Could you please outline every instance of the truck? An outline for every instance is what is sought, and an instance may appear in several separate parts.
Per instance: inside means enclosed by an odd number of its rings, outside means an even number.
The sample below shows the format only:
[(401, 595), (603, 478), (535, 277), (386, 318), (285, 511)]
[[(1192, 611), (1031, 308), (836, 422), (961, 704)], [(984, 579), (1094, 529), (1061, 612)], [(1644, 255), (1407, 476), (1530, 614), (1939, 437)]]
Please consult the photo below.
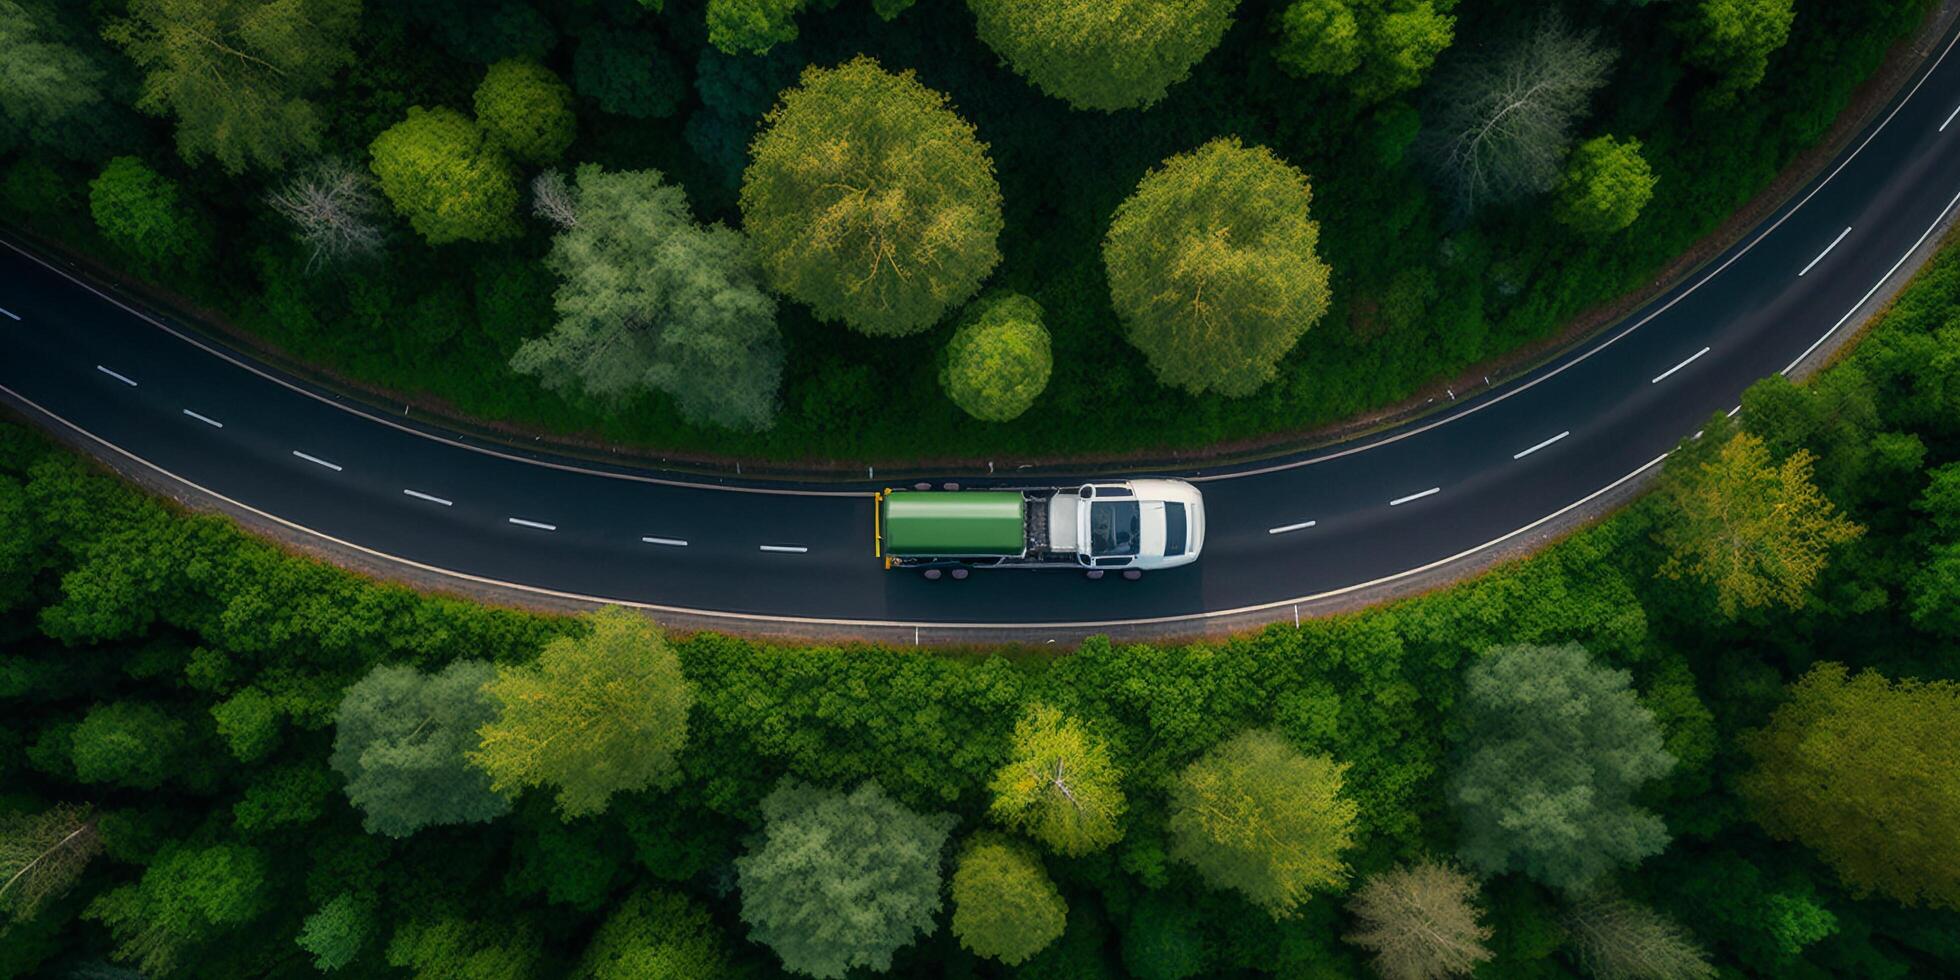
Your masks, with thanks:
[(885, 489), (874, 495), (874, 552), (887, 569), (917, 569), (934, 581), (949, 573), (961, 580), (974, 568), (1079, 569), (1095, 580), (1114, 570), (1132, 581), (1148, 571), (1173, 568), (1195, 562), (1203, 546), (1205, 519), (1201, 492), (1190, 483), (1165, 478), (1086, 483), (1078, 486), (983, 489), (959, 489), (955, 483), (938, 490), (925, 483), (911, 489)]

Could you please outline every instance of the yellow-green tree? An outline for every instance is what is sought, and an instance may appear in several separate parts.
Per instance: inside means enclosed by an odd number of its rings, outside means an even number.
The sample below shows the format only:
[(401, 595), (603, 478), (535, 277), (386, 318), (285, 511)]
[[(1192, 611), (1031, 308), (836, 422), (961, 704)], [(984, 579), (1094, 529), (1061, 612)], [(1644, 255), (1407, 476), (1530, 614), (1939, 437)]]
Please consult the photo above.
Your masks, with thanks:
[(1182, 771), (1173, 786), (1170, 822), (1171, 856), (1194, 867), (1214, 887), (1236, 890), (1277, 919), (1292, 915), (1314, 890), (1335, 888), (1349, 877), (1341, 854), (1354, 845), (1358, 805), (1341, 795), (1346, 766), (1325, 755), (1305, 756), (1271, 730), (1249, 730), (1213, 748)]
[(1051, 706), (1035, 705), (1016, 725), (1012, 739), (1012, 758), (996, 772), (991, 786), (994, 796), (990, 812), (996, 821), (1033, 837), (1061, 855), (1078, 856), (1106, 848), (1122, 837), (1121, 818), (1126, 805), (1120, 771), (1112, 760), (1106, 743)]
[(613, 794), (667, 784), (677, 776), (675, 757), (686, 741), (688, 711), (695, 698), (676, 657), (651, 622), (639, 614), (614, 606), (592, 615), (587, 636), (557, 638), (546, 645), (535, 666), (501, 668), (483, 690), (501, 709), (496, 720), (479, 728), (480, 747), (470, 754), (471, 761), (491, 775), (493, 790), (510, 795), (531, 786), (555, 786), (558, 809), (566, 819), (601, 812)]
[(1317, 254), (1319, 225), (1308, 216), (1312, 193), (1306, 176), (1263, 147), (1246, 148), (1236, 139), (1218, 139), (1188, 154), (1173, 157), (1143, 179), (1134, 194), (1117, 209), (1103, 247), (1112, 300), (1132, 343), (1144, 352), (1159, 382), (1197, 394), (1212, 392), (1235, 398), (1250, 394), (1274, 378), (1277, 363), (1329, 308), (1329, 268)]
[(1819, 664), (1790, 688), (1790, 700), (1775, 711), (1767, 725), (1743, 740), (1756, 765), (1738, 784), (1760, 823), (1776, 838), (1800, 842), (1814, 849), (1857, 894), (1878, 892), (1902, 903), (1960, 909), (1960, 684), (1950, 681), (1890, 680), (1870, 670), (1851, 677), (1843, 664)]
[(410, 106), (405, 119), (379, 134), (370, 144), (371, 168), (394, 208), (432, 245), (460, 241), (492, 241), (515, 236), (521, 230), (516, 218), (518, 192), (509, 159), (500, 147), (474, 121), (448, 108), (429, 109)]
[[(1812, 482), (1813, 455), (1801, 449), (1776, 464), (1761, 438), (1739, 431), (1704, 458), (1691, 455), (1666, 471), (1660, 493), (1673, 512), (1655, 537), (1670, 552), (1660, 571), (1669, 578), (1691, 578), (1711, 586), (1724, 615), (1772, 605), (1801, 608), (1811, 585), (1827, 564), (1831, 548), (1859, 538), (1864, 529), (1839, 514)], [(1718, 438), (1720, 425), (1705, 430), (1708, 438)]]
[(1047, 94), (1078, 108), (1110, 111), (1147, 106), (1158, 101), (1219, 43), (1240, 0), (967, 0), (977, 20), (979, 35), (1009, 66)]
[(954, 906), (951, 927), (962, 946), (980, 956), (989, 957), (1011, 966), (1022, 963), (1060, 937), (1064, 930), (1068, 907), (1030, 847), (1004, 838), (984, 835), (969, 842), (960, 854), (950, 887)]
[(991, 160), (971, 126), (948, 106), (945, 96), (920, 84), (911, 73), (889, 74), (870, 58), (861, 57), (833, 69), (810, 68), (765, 119), (765, 130), (755, 140), (739, 199), (745, 225), (767, 277), (776, 289), (810, 306), (820, 320), (843, 323), (872, 336), (898, 336), (928, 329), (951, 307), (970, 298), (999, 261), (997, 239), (1003, 224), (1000, 195)]

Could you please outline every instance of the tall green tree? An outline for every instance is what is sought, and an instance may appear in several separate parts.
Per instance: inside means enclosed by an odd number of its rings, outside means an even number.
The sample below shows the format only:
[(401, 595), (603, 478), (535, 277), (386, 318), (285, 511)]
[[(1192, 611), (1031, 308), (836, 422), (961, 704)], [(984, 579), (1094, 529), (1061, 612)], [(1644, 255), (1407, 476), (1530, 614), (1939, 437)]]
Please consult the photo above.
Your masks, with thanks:
[(982, 40), (1016, 71), (1047, 94), (1080, 109), (1111, 111), (1146, 107), (1157, 102), (1221, 41), (1240, 0), (1194, 0), (1168, 4), (1155, 0), (968, 0)]
[(123, 156), (112, 159), (89, 187), (89, 208), (98, 228), (109, 241), (153, 270), (186, 268), (198, 264), (208, 255), (209, 246), (200, 220), (183, 201), (178, 184), (158, 174), (135, 157)]
[(1308, 216), (1312, 193), (1306, 176), (1263, 147), (1247, 148), (1235, 139), (1218, 139), (1188, 154), (1172, 157), (1142, 180), (1134, 194), (1115, 211), (1103, 248), (1113, 304), (1131, 342), (1143, 351), (1160, 382), (1196, 394), (1212, 392), (1234, 398), (1251, 394), (1275, 377), (1277, 364), (1326, 311), (1330, 300), (1328, 266), (1318, 257), (1319, 225)]
[(1553, 16), (1513, 41), (1471, 49), (1446, 60), (1429, 86), (1418, 148), (1433, 178), (1451, 200), (1458, 215), (1470, 215), (1485, 208), (1513, 204), (1555, 188), (1577, 124), (1588, 109), (1594, 92), (1605, 83), (1615, 55), (1590, 34), (1580, 33)]
[(105, 92), (105, 71), (79, 46), (68, 41), (51, 5), (25, 5), (15, 0), (0, 0), (0, 152), (23, 143), (54, 152), (88, 151), (101, 143), (114, 110)]
[(932, 934), (941, 902), (941, 854), (955, 818), (948, 814), (919, 814), (890, 799), (875, 782), (866, 782), (848, 795), (787, 780), (762, 801), (763, 830), (759, 839), (735, 864), (742, 900), (742, 919), (751, 926), (750, 938), (774, 949), (786, 970), (820, 978), (841, 978), (852, 968), (889, 969), (893, 952), (919, 937)]
[(1639, 140), (1618, 140), (1610, 136), (1601, 136), (1576, 146), (1568, 160), (1558, 188), (1558, 220), (1584, 237), (1601, 240), (1631, 226), (1651, 198), (1657, 179), (1642, 154)]
[(1281, 40), (1273, 52), (1283, 69), (1295, 75), (1344, 77), (1357, 98), (1372, 103), (1418, 87), (1440, 54), (1454, 41), (1455, 18), (1451, 14), (1457, 0), (1295, 0), (1284, 9), (1277, 22)]
[(279, 170), (293, 157), (317, 150), (322, 124), (317, 108), (305, 97), (325, 86), (341, 68), (354, 63), (353, 37), (360, 18), (361, 0), (130, 0), (127, 16), (112, 20), (105, 31), (146, 73), (137, 107), (145, 112), (177, 119), (176, 143), (185, 161), (195, 165), (208, 155), (233, 175), (252, 167)]
[(1666, 774), (1674, 765), (1651, 712), (1638, 701), (1626, 672), (1594, 664), (1584, 647), (1568, 646), (1505, 646), (1485, 652), (1467, 669), (1455, 722), (1462, 733), (1446, 793), (1460, 823), (1459, 848), (1464, 861), (1481, 874), (1520, 872), (1556, 888), (1574, 890), (1589, 886), (1610, 869), (1660, 852), (1669, 837), (1660, 817), (1636, 804), (1634, 796), (1643, 785)]
[(777, 44), (795, 40), (799, 34), (795, 19), (809, 0), (707, 0), (706, 15), (709, 43), (726, 54), (761, 55)]
[(413, 980), (528, 980), (533, 977), (544, 952), (538, 934), (528, 924), (494, 920), (470, 920), (451, 913), (428, 920), (412, 920), (396, 928), (384, 953), (389, 965), (408, 970)]
[(1358, 928), (1346, 936), (1347, 941), (1372, 951), (1374, 971), (1386, 980), (1433, 980), (1468, 975), (1493, 957), (1487, 944), (1494, 931), (1482, 922), (1477, 902), (1478, 884), (1461, 870), (1446, 864), (1428, 861), (1399, 866), (1369, 877), (1347, 903)]
[(1738, 783), (1760, 823), (1776, 838), (1799, 841), (1817, 852), (1856, 894), (1879, 893), (1904, 904), (1960, 909), (1960, 684), (1950, 681), (1890, 680), (1869, 669), (1854, 676), (1840, 663), (1817, 664), (1789, 689), (1790, 700), (1776, 710), (1766, 726), (1743, 739), (1755, 765)]
[(589, 617), (590, 632), (582, 637), (559, 637), (546, 645), (534, 667), (501, 667), (484, 691), (500, 710), (496, 720), (479, 728), (480, 746), (469, 759), (490, 774), (494, 791), (510, 795), (532, 786), (556, 787), (558, 811), (567, 819), (600, 813), (614, 794), (670, 784), (679, 776), (676, 757), (687, 738), (687, 713), (695, 697), (675, 655), (652, 622), (643, 615), (620, 607), (609, 607)]
[(348, 965), (369, 945), (378, 929), (377, 911), (371, 897), (351, 892), (341, 892), (306, 918), (295, 943), (312, 955), (314, 969), (329, 974)]
[(656, 891), (638, 891), (614, 909), (589, 942), (574, 975), (577, 980), (698, 980), (713, 980), (730, 975), (725, 940), (704, 909), (681, 895)]
[(989, 813), (1001, 824), (1027, 834), (1060, 854), (1078, 857), (1107, 847), (1121, 839), (1126, 801), (1121, 785), (1122, 773), (1113, 760), (1106, 742), (1052, 706), (1034, 705), (1017, 722), (1012, 737), (1009, 761), (995, 772), (990, 786), (994, 796)]
[(335, 716), (335, 735), (331, 765), (345, 779), (348, 799), (364, 813), (366, 830), (404, 838), (425, 826), (486, 821), (508, 812), (509, 800), (492, 789), (489, 775), (469, 763), (465, 753), (476, 747), (478, 729), (496, 719), (496, 706), (482, 690), (497, 676), (492, 665), (479, 661), (456, 661), (435, 674), (424, 674), (405, 666), (378, 666), (346, 690)]
[(1665, 469), (1658, 493), (1670, 513), (1654, 535), (1669, 555), (1659, 571), (1670, 578), (1692, 578), (1712, 588), (1721, 611), (1731, 618), (1743, 610), (1778, 605), (1796, 609), (1805, 604), (1809, 588), (1827, 565), (1832, 549), (1860, 537), (1864, 529), (1838, 513), (1833, 503), (1818, 490), (1811, 478), (1814, 456), (1807, 450), (1798, 450), (1777, 463), (1761, 439), (1746, 431), (1727, 435), (1725, 424), (1713, 423), (1703, 431), (1711, 447), (1683, 454)]
[(1219, 744), (1184, 769), (1173, 784), (1169, 822), (1172, 857), (1192, 866), (1215, 888), (1236, 890), (1277, 919), (1293, 915), (1315, 890), (1331, 890), (1345, 882), (1349, 873), (1342, 856), (1355, 842), (1358, 807), (1342, 794), (1346, 766), (1324, 755), (1306, 756), (1275, 732), (1255, 728)]
[(73, 732), (71, 748), (75, 777), (85, 783), (107, 783), (135, 789), (154, 790), (180, 772), (191, 740), (187, 724), (156, 705), (119, 701), (93, 707)]
[(1010, 966), (1021, 964), (1060, 937), (1065, 927), (1068, 907), (1031, 849), (1004, 838), (981, 836), (970, 841), (960, 853), (949, 889), (955, 906), (950, 927), (962, 946), (979, 956), (995, 959)]
[(124, 885), (94, 898), (83, 917), (100, 922), (113, 936), (115, 959), (133, 964), (150, 975), (168, 974), (192, 959), (199, 951), (260, 918), (271, 906), (269, 862), (263, 851), (234, 844), (202, 846), (167, 845), (136, 884)]
[(0, 911), (17, 921), (33, 918), (46, 903), (66, 893), (82, 875), (92, 858), (103, 849), (93, 811), (86, 805), (60, 804), (38, 812), (0, 815)]
[(940, 381), (951, 400), (969, 415), (984, 421), (1009, 421), (1025, 413), (1045, 389), (1051, 373), (1053, 360), (1049, 333), (1042, 323), (1042, 309), (1034, 300), (1018, 293), (1002, 293), (984, 295), (969, 306), (948, 346)]
[(1795, 15), (1793, 0), (1697, 0), (1693, 14), (1681, 22), (1678, 28), (1688, 41), (1687, 60), (1717, 75), (1713, 96), (1718, 102), (1732, 100), (1737, 93), (1758, 86), (1766, 74), (1770, 56), (1786, 44)]
[(526, 343), (511, 359), (514, 370), (537, 375), (552, 390), (579, 392), (616, 405), (648, 390), (666, 393), (691, 423), (755, 432), (773, 425), (785, 354), (775, 319), (776, 303), (763, 287), (761, 273), (742, 234), (721, 225), (699, 226), (688, 212), (685, 193), (656, 171), (608, 173), (589, 164), (579, 169), (576, 186), (551, 210), (562, 226), (546, 262), (562, 279), (554, 298), (559, 318), (552, 332)]
[(872, 336), (896, 336), (924, 331), (973, 294), (1001, 259), (996, 242), (1003, 225), (1000, 194), (986, 147), (941, 94), (919, 84), (912, 72), (889, 74), (870, 58), (860, 57), (833, 69), (809, 68), (766, 119), (764, 131), (755, 140), (739, 199), (745, 224), (769, 281), (776, 289), (810, 306), (821, 321), (839, 321)]
[(472, 96), (477, 122), (484, 132), (514, 160), (530, 164), (549, 164), (560, 158), (576, 136), (576, 122), (570, 88), (548, 69), (532, 61), (511, 59), (492, 64)]
[(516, 236), (520, 230), (516, 217), (518, 193), (510, 162), (500, 147), (476, 124), (453, 109), (409, 107), (406, 118), (379, 134), (370, 145), (371, 167), (389, 201), (431, 245), (462, 241), (492, 241)]

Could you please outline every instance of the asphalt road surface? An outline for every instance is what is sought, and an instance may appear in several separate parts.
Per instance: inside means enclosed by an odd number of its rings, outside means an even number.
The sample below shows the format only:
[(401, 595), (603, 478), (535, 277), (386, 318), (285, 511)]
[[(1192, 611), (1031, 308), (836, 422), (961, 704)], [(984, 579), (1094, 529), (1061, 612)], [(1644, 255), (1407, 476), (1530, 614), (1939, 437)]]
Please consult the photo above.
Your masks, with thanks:
[(981, 571), (960, 583), (883, 570), (871, 551), (873, 488), (731, 487), (648, 471), (602, 469), (467, 441), (324, 394), (208, 341), (184, 335), (12, 249), (0, 249), (0, 392), (39, 423), (84, 434), (102, 455), (121, 455), (309, 534), (429, 570), (553, 594), (635, 603), (658, 610), (843, 627), (1104, 627), (1127, 623), (1191, 623), (1308, 601), (1402, 577), (1515, 538), (1640, 475), (1757, 379), (1789, 368), (1849, 322), (1864, 300), (1911, 271), (1909, 259), (1960, 200), (1960, 61), (1949, 37), (1912, 82), (1820, 177), (1743, 240), (1624, 323), (1532, 373), (1400, 429), (1292, 459), (1200, 476), (1209, 519), (1204, 554), (1197, 564), (1128, 582), (1065, 571)]

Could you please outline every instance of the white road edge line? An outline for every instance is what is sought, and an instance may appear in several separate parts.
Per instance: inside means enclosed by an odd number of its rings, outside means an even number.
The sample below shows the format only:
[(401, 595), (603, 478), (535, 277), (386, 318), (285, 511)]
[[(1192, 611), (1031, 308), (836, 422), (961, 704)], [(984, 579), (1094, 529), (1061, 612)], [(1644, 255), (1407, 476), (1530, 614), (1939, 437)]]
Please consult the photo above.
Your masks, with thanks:
[(293, 456), (329, 469), (336, 472), (341, 472), (344, 468), (339, 465), (297, 450), (292, 451)]
[(1569, 436), (1571, 430), (1566, 430), (1514, 455), (1513, 459), (1518, 460), (1555, 443)]
[(411, 489), (404, 489), (403, 493), (408, 496), (419, 499), (435, 503), (446, 507), (453, 506), (453, 502), (449, 500)]
[(1270, 535), (1282, 534), (1314, 527), (1317, 525), (1317, 521), (1309, 521), (1269, 529), (1267, 533)]
[(129, 386), (133, 387), (137, 386), (137, 382), (124, 375), (123, 375), (100, 364), (96, 364), (96, 369), (100, 372), (105, 374)]
[(1921, 236), (1851, 308), (1807, 349), (1778, 373), (1787, 375), (1807, 358), (1865, 305), (1892, 277), (1945, 221), (1947, 215), (1960, 201), (1960, 193), (1957, 193), (1939, 213)]
[(0, 313), (17, 322), (23, 320), (20, 316), (4, 308), (0, 308)]
[(1798, 277), (1802, 277), (1810, 271), (1840, 243), (1852, 230), (1852, 226), (1847, 226), (1831, 243), (1798, 273)]
[(216, 428), (222, 429), (224, 425), (216, 420), (187, 408), (182, 410), (182, 414)]
[(509, 524), (547, 531), (557, 531), (556, 525), (532, 521), (509, 516), (507, 520)]
[(1685, 367), (1709, 352), (1710, 347), (1704, 347), (1699, 351), (1678, 364), (1652, 379), (1651, 383), (1658, 383)]
[(259, 509), (194, 482), (97, 435), (1, 384), (1, 393), (123, 457), (213, 499), (267, 521), (347, 549), (406, 567), (466, 582), (594, 605), (618, 605), (650, 611), (728, 620), (843, 626), (901, 627), (909, 625), (948, 629), (1013, 630), (1075, 630), (1199, 621), (1260, 612), (1347, 595), (1416, 576), (1484, 552), (1545, 525), (1621, 487), (1667, 459), (1665, 452), (1603, 487), (1529, 523), (1477, 545), (1420, 566), (1362, 582), (1309, 594), (1227, 609), (1121, 620), (997, 623), (859, 619), (747, 613), (673, 605), (548, 588), (444, 568), (352, 542)]
[(684, 540), (649, 536), (644, 536), (640, 539), (643, 543), (673, 547), (688, 547), (688, 542)]
[(1440, 487), (1432, 487), (1430, 489), (1399, 498), (1390, 501), (1389, 506), (1398, 506), (1405, 503), (1440, 493)]
[(1936, 132), (1943, 132), (1953, 121), (1956, 116), (1960, 116), (1960, 106), (1956, 106)]
[(758, 549), (764, 552), (798, 554), (807, 553), (809, 549), (803, 546), (760, 545)]

